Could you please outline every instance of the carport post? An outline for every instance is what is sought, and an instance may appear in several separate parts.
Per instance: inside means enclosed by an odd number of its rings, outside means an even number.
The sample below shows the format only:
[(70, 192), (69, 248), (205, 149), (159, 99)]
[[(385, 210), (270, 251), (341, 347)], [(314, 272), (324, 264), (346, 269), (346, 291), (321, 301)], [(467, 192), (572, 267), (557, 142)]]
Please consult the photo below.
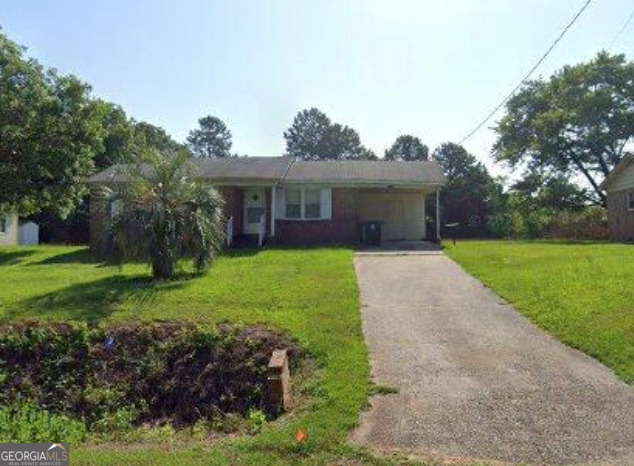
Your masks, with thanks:
[(276, 185), (274, 184), (271, 188), (271, 201), (270, 224), (270, 233), (271, 237), (275, 237), (275, 231), (276, 211), (275, 213), (276, 207)]
[(436, 192), (436, 238), (439, 243), (441, 239), (440, 234), (440, 210), (439, 193), (440, 189), (437, 189)]

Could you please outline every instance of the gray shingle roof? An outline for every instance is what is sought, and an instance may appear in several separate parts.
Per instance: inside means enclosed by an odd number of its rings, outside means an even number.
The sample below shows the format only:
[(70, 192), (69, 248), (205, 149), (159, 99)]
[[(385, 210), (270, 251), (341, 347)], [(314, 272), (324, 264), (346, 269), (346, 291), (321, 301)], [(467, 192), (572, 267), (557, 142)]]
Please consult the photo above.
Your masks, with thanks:
[[(232, 157), (216, 159), (192, 159), (192, 163), (196, 168), (203, 179), (225, 182), (233, 180), (278, 181), (293, 183), (302, 182), (353, 184), (358, 183), (428, 184), (443, 184), (446, 180), (436, 161), (407, 162), (397, 161), (294, 161), (287, 157), (249, 157), (245, 158)], [(89, 179), (89, 183), (103, 183), (124, 181), (125, 177), (120, 167), (115, 166), (98, 173)]]
[(291, 158), (285, 157), (227, 157), (229, 158), (211, 159), (194, 159), (193, 163), (199, 170), (202, 177), (209, 179), (247, 179), (278, 180), (284, 175), (291, 161)]
[(415, 161), (410, 162), (398, 161), (336, 161), (295, 161), (283, 181), (292, 182), (360, 182), (391, 182), (399, 184), (405, 184), (409, 183), (416, 184), (422, 183), (441, 184), (445, 183), (445, 178), (438, 164), (434, 161)]
[[(229, 180), (248, 180), (277, 181), (284, 175), (291, 161), (288, 157), (230, 157), (226, 158), (195, 158), (190, 161), (198, 172), (201, 178), (220, 181)], [(95, 174), (89, 179), (89, 183), (102, 183), (124, 181), (125, 177), (120, 166), (114, 166)]]

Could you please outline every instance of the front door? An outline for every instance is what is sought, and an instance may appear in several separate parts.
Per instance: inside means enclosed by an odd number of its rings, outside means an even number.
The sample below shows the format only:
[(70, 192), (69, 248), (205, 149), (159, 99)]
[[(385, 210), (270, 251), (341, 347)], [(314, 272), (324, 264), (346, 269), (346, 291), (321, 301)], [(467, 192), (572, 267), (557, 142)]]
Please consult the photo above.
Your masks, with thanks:
[(243, 234), (253, 234), (257, 235), (259, 231), (260, 216), (265, 213), (265, 209), (264, 188), (245, 188), (244, 193), (244, 229)]

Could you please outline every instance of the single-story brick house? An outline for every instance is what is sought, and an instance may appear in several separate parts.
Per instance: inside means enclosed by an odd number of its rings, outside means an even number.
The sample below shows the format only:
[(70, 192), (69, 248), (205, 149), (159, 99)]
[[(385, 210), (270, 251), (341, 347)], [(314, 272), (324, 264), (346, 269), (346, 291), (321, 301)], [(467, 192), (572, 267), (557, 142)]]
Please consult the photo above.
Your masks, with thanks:
[[(436, 161), (300, 161), (285, 157), (226, 158), (200, 158), (191, 160), (201, 178), (220, 190), (226, 202), (227, 234), (229, 244), (235, 237), (246, 236), (283, 244), (339, 243), (353, 243), (358, 241), (361, 221), (382, 221), (383, 240), (422, 240), (426, 238), (425, 197), (435, 193), (445, 184), (445, 178)], [(99, 252), (106, 246), (108, 221), (114, 206), (107, 206), (98, 199), (99, 186), (117, 182), (118, 170), (114, 167), (94, 175), (89, 181), (92, 193), (90, 226), (92, 247)]]
[(627, 154), (610, 174), (603, 183), (602, 188), (607, 192), (608, 223), (610, 238), (616, 241), (623, 241), (634, 242), (634, 154)]

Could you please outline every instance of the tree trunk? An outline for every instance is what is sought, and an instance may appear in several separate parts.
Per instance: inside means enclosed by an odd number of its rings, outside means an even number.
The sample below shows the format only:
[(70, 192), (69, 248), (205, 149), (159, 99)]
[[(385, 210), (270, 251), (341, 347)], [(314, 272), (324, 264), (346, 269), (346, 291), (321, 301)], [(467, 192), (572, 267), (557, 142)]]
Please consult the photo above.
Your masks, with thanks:
[(161, 279), (172, 279), (174, 272), (174, 259), (168, 246), (158, 247), (155, 251), (151, 251), (151, 256), (152, 274), (154, 278)]
[(590, 183), (598, 196), (600, 200), (603, 207), (607, 207), (607, 200), (606, 196), (603, 191), (585, 167), (575, 156), (571, 154), (571, 158), (577, 167)]

